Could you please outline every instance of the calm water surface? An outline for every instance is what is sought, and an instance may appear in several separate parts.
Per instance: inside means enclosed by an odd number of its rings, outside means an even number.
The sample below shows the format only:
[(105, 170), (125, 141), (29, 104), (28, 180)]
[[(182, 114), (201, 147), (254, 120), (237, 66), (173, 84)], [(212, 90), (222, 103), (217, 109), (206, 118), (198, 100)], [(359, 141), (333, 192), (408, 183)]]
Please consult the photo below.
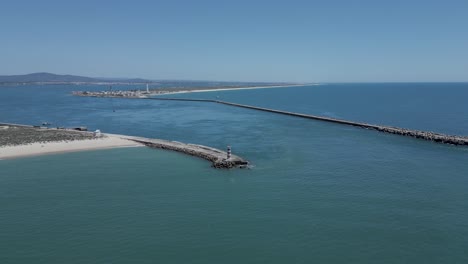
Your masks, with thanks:
[[(84, 88), (75, 86), (22, 86), (18, 87), (0, 87), (0, 121), (34, 124), (46, 121), (62, 126), (85, 125), (108, 132), (169, 139), (223, 148), (230, 143), (235, 153), (247, 158), (255, 165), (251, 170), (213, 170), (208, 162), (176, 153), (144, 148), (129, 148), (64, 154), (0, 161), (0, 263), (366, 263), (468, 263), (468, 148), (442, 145), (355, 128), (213, 104), (71, 97), (69, 92)], [(464, 102), (468, 95), (468, 84), (332, 84), (320, 86), (185, 94), (178, 97), (208, 98), (217, 97), (229, 101), (374, 123), (468, 135), (468, 106)], [(85, 87), (98, 90), (103, 87)]]

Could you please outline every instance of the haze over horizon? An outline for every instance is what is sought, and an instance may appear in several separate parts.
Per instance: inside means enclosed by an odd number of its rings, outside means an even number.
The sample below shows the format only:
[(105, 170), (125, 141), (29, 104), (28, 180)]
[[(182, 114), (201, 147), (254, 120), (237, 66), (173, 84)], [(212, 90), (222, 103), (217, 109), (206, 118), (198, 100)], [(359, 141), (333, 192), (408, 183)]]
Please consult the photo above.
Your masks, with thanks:
[(46, 1), (19, 1), (3, 3), (0, 13), (0, 27), (4, 36), (0, 50), (0, 75), (14, 75), (41, 72), (97, 77), (119, 77), (153, 79), (282, 82), (457, 82), (468, 81), (468, 35), (465, 30), (468, 23), (468, 2), (455, 0), (445, 1), (394, 1), (390, 2), (365, 0), (355, 4), (345, 1), (292, 1), (285, 3), (266, 1), (242, 1), (230, 2), (208, 1), (187, 2), (181, 1), (135, 1), (126, 3), (82, 1)]

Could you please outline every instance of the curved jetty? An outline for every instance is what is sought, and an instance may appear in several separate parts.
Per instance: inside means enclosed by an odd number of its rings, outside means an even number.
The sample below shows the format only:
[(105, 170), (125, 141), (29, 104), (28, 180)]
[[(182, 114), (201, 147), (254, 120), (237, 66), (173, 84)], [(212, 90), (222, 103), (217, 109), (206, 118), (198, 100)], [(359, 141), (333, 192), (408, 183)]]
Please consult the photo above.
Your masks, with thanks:
[(174, 141), (170, 141), (158, 139), (153, 139), (138, 137), (117, 135), (124, 139), (131, 140), (135, 142), (140, 143), (149, 147), (175, 151), (194, 156), (199, 157), (212, 162), (212, 166), (216, 168), (231, 168), (238, 167), (242, 168), (248, 165), (248, 162), (237, 156), (217, 149), (205, 146), (193, 144), (187, 144), (179, 142)]
[(339, 119), (327, 117), (305, 114), (291, 112), (272, 109), (240, 104), (217, 100), (198, 99), (158, 98), (144, 98), (151, 100), (163, 100), (182, 101), (205, 102), (217, 103), (232, 106), (256, 110), (280, 114), (303, 118), (329, 122), (375, 130), (381, 132), (405, 136), (416, 138), (439, 143), (468, 146), (468, 137), (464, 136), (448, 135), (438, 133), (408, 129), (388, 126), (376, 125)]

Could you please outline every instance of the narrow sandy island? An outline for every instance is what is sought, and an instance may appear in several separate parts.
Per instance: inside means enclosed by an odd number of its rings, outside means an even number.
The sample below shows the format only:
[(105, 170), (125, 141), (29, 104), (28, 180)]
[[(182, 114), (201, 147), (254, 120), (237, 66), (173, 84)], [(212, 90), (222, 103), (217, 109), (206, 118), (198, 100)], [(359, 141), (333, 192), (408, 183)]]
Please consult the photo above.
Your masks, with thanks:
[(112, 135), (105, 135), (104, 137), (93, 139), (86, 139), (70, 141), (49, 142), (39, 143), (33, 143), (21, 145), (6, 146), (0, 147), (0, 159), (8, 159), (40, 155), (59, 153), (70, 152), (93, 150), (114, 148), (121, 147), (129, 147), (144, 146), (144, 145)]
[(189, 93), (210, 92), (226, 91), (243, 90), (266, 89), (296, 87), (321, 85), (317, 83), (313, 83), (311, 84), (295, 84), (287, 85), (265, 86), (239, 87), (224, 87), (196, 88), (165, 88), (153, 89), (148, 91), (130, 90), (124, 90), (102, 91), (75, 91), (71, 93), (76, 96), (95, 97), (107, 97), (130, 98), (146, 98), (154, 96), (164, 95), (181, 94)]
[(313, 85), (320, 85), (318, 84), (295, 84), (293, 85), (263, 86), (246, 87), (226, 88), (219, 88), (201, 89), (185, 90), (173, 91), (169, 91), (167, 90), (161, 93), (151, 94), (151, 95), (182, 94), (189, 93), (210, 92), (226, 91), (237, 90), (246, 90), (265, 89), (278, 88), (299, 87)]

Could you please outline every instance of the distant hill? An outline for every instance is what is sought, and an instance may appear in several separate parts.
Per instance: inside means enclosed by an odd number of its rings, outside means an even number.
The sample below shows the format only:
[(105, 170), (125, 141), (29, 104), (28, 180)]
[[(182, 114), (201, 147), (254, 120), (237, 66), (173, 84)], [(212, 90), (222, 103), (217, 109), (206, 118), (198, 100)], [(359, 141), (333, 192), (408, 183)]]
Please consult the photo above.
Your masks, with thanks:
[(143, 84), (150, 83), (154, 86), (163, 87), (190, 88), (231, 87), (267, 86), (282, 85), (296, 84), (295, 83), (277, 82), (243, 82), (221, 81), (182, 80), (150, 80), (138, 78), (120, 78), (90, 77), (71, 75), (61, 75), (43, 72), (39, 73), (34, 73), (22, 75), (0, 75), (0, 85), (7, 85), (40, 84), (72, 84), (76, 85), (83, 84), (131, 84), (129, 85), (138, 84)]
[(66, 83), (150, 83), (153, 81), (138, 78), (134, 79), (126, 79), (118, 78), (114, 79), (110, 78), (94, 78), (81, 76), (69, 75), (60, 75), (49, 73), (30, 73), (32, 74), (18, 75), (0, 75), (0, 84), (9, 84), (32, 83), (46, 83), (51, 84), (55, 83), (59, 84)]

